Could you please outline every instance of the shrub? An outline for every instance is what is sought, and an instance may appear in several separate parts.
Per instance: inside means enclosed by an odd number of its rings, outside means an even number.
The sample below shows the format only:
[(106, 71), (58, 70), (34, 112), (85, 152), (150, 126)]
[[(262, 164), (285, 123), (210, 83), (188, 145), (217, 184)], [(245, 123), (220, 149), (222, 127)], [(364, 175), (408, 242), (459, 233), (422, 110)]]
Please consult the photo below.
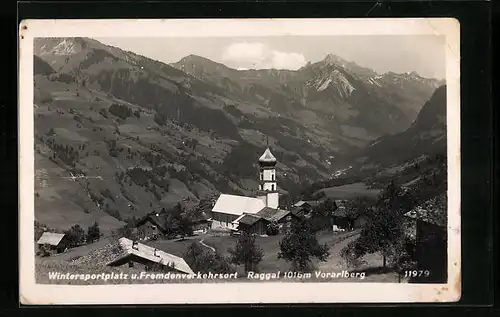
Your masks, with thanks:
[(271, 236), (273, 235), (277, 235), (279, 232), (279, 227), (277, 223), (273, 221), (267, 226), (267, 230), (266, 231), (267, 235)]
[(132, 110), (127, 106), (119, 104), (112, 104), (109, 108), (109, 113), (110, 113), (122, 119), (125, 119), (131, 116), (132, 116)]
[(46, 257), (50, 256), (53, 252), (51, 249), (51, 246), (48, 244), (44, 244), (39, 247), (39, 252), (37, 252), (38, 255), (42, 257)]
[(92, 243), (100, 238), (101, 235), (99, 226), (97, 222), (95, 222), (94, 225), (90, 226), (88, 229), (86, 241), (88, 243)]
[(215, 273), (229, 273), (232, 271), (232, 267), (228, 260), (218, 252), (214, 252), (202, 246), (197, 242), (193, 242), (188, 248), (187, 252), (184, 254), (184, 258), (187, 264), (191, 267), (193, 271), (197, 272), (206, 273), (210, 272)]
[(255, 242), (255, 235), (243, 232), (239, 237), (237, 243), (236, 248), (227, 250), (230, 254), (230, 262), (237, 265), (244, 264), (245, 273), (252, 271), (256, 271), (258, 263), (262, 260), (263, 255), (263, 251)]
[(68, 247), (75, 247), (80, 245), (84, 242), (85, 238), (85, 233), (83, 229), (77, 224), (73, 226), (68, 230), (64, 232), (66, 235), (68, 243)]
[(309, 223), (305, 220), (300, 222), (293, 222), (291, 228), (280, 243), (280, 251), (278, 254), (278, 258), (282, 258), (292, 263), (292, 269), (296, 271), (304, 271), (309, 270), (312, 264), (311, 259), (314, 256), (324, 263), (329, 255), (329, 249), (328, 245), (320, 245)]

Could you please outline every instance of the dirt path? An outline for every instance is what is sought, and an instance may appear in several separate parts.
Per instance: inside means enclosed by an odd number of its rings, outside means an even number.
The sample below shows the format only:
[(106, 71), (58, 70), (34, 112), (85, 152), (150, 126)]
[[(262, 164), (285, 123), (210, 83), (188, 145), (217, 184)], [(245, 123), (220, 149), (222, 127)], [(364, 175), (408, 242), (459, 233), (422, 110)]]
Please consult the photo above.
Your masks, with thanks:
[(215, 248), (212, 247), (208, 245), (203, 242), (204, 240), (205, 239), (201, 239), (199, 242), (200, 244), (210, 249), (214, 252), (216, 252)]
[(326, 262), (322, 262), (318, 263), (318, 269), (328, 271), (340, 271), (348, 268), (346, 264), (340, 254), (341, 250), (349, 243), (354, 240), (358, 238), (359, 234), (355, 234), (357, 235), (352, 236), (332, 245), (330, 249), (330, 255)]

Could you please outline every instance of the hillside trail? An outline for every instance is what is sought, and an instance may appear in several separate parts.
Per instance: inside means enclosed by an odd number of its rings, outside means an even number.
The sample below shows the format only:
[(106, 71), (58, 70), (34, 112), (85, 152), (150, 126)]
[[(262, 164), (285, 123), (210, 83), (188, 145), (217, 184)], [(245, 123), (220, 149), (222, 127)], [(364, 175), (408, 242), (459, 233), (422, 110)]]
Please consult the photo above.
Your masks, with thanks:
[(203, 242), (204, 240), (205, 239), (201, 239), (199, 242), (200, 244), (210, 249), (214, 252), (216, 252), (215, 248), (212, 247), (208, 245)]
[[(372, 270), (381, 267), (383, 263), (383, 259), (380, 253), (370, 254), (365, 255), (362, 259), (363, 264), (356, 268), (349, 266), (341, 256), (341, 250), (352, 241), (358, 238), (359, 234), (353, 236), (332, 245), (330, 251), (330, 255), (326, 262), (321, 262), (317, 263), (317, 270), (325, 272), (340, 272), (344, 270), (349, 271), (357, 270), (361, 272), (365, 271), (367, 275), (362, 281), (369, 282), (385, 282), (398, 283), (398, 274), (393, 272), (368, 273)], [(358, 280), (356, 279), (344, 280), (346, 281), (355, 282)]]
[(338, 271), (345, 270), (349, 269), (347, 265), (341, 256), (341, 250), (352, 241), (356, 240), (359, 236), (359, 234), (355, 234), (357, 235), (352, 236), (332, 245), (330, 249), (330, 254), (326, 262), (322, 262), (318, 263), (318, 269), (325, 271)]

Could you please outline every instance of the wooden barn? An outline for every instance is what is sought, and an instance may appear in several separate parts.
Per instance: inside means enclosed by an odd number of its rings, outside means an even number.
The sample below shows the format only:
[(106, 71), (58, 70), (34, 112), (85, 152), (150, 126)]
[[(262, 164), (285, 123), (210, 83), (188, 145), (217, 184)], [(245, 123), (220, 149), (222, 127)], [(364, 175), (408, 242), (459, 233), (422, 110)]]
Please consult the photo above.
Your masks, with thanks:
[(262, 210), (255, 214), (244, 214), (234, 221), (239, 231), (244, 231), (250, 233), (254, 233), (260, 235), (264, 235), (268, 234), (268, 226), (272, 223), (276, 223), (278, 227), (278, 233), (282, 233), (286, 228), (288, 224), (295, 220), (300, 220), (299, 216), (296, 215), (290, 211), (281, 209), (277, 209), (266, 207), (262, 209)]
[(293, 205), (292, 208), (292, 213), (300, 217), (308, 217), (310, 216), (313, 209), (320, 205), (321, 202), (317, 200), (305, 201), (301, 200)]
[(352, 228), (352, 222), (350, 218), (348, 217), (346, 207), (342, 205), (336, 208), (332, 213), (333, 230), (335, 231), (342, 230), (351, 230)]
[(165, 222), (161, 215), (157, 213), (153, 213), (146, 216), (137, 222), (136, 227), (140, 238), (148, 238), (157, 237), (166, 234)]
[(107, 263), (108, 266), (120, 266), (127, 265), (130, 267), (139, 268), (147, 270), (151, 270), (167, 272), (172, 272), (186, 274), (195, 274), (183, 258), (176, 256), (138, 242), (125, 238), (120, 238), (119, 243), (123, 251), (119, 257)]
[(46, 232), (45, 231), (37, 242), (38, 247), (41, 252), (42, 248), (48, 247), (50, 252), (60, 253), (64, 251), (67, 247), (68, 245), (68, 240), (66, 235), (61, 233)]
[(238, 230), (259, 235), (262, 235), (266, 234), (268, 224), (271, 222), (261, 217), (254, 215), (250, 214), (246, 214), (239, 218), (238, 219)]
[(422, 270), (427, 270), (431, 272), (431, 276), (427, 277), (423, 276), (412, 279), (410, 282), (415, 283), (446, 283), (447, 279), (447, 201), (446, 193), (429, 200), (405, 214), (408, 219), (411, 219), (408, 227), (410, 232), (410, 236), (413, 236), (415, 240), (415, 259), (417, 263), (417, 269)]

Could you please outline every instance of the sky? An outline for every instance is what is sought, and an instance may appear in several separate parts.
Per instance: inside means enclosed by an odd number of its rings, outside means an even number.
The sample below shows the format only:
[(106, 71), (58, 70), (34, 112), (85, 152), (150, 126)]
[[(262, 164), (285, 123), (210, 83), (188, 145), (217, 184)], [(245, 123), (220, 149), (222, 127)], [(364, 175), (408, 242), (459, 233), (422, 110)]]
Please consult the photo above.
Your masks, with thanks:
[(197, 38), (189, 37), (164, 38), (152, 37), (138, 37), (94, 38), (102, 43), (118, 47), (157, 60), (167, 63), (177, 62), (184, 57), (192, 54), (201, 56), (235, 69), (289, 69), (294, 70), (304, 66), (308, 61), (313, 63), (324, 59), (327, 54), (334, 54), (346, 60), (355, 62), (359, 65), (370, 68), (380, 74), (390, 71), (401, 73), (414, 71), (423, 77), (445, 79), (445, 40), (444, 36), (426, 35), (350, 35), (348, 36), (278, 36), (256, 37), (201, 37)]

